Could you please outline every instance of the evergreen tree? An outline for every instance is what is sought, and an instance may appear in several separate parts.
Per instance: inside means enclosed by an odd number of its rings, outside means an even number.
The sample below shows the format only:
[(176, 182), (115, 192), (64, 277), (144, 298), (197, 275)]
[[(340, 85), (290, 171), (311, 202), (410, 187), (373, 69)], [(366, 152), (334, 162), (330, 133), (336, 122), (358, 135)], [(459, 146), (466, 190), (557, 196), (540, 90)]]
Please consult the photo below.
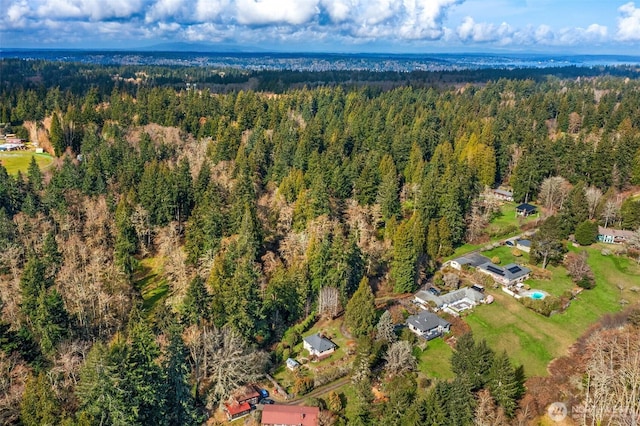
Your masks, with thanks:
[(345, 323), (350, 329), (354, 336), (358, 337), (367, 336), (374, 328), (376, 319), (375, 306), (375, 299), (367, 277), (364, 277), (361, 281), (358, 288), (349, 301), (346, 307), (345, 314)]
[(598, 234), (598, 227), (597, 223), (587, 220), (585, 220), (576, 227), (575, 232), (575, 238), (577, 243), (583, 246), (587, 246), (592, 244), (592, 243), (596, 242)]
[(61, 411), (60, 405), (52, 388), (46, 373), (41, 372), (36, 376), (30, 376), (26, 383), (24, 393), (20, 405), (20, 420), (23, 425), (28, 426), (54, 425), (59, 424)]
[(202, 322), (207, 322), (210, 318), (210, 311), (211, 297), (206, 288), (204, 280), (200, 276), (196, 276), (191, 281), (188, 287), (183, 304), (183, 308), (182, 313), (184, 318), (188, 324), (199, 324)]
[(518, 380), (515, 370), (512, 366), (506, 353), (506, 352), (496, 355), (489, 371), (489, 379), (487, 384), (491, 394), (499, 405), (504, 409), (505, 414), (509, 417), (513, 417), (517, 406), (517, 402), (521, 395), (520, 390), (521, 385)]
[(416, 278), (418, 254), (415, 248), (413, 230), (410, 222), (404, 222), (397, 226), (393, 242), (393, 259), (391, 263), (391, 274), (394, 284), (394, 291), (398, 293), (408, 293), (414, 291), (416, 283)]
[(51, 126), (49, 132), (49, 139), (53, 148), (56, 156), (61, 156), (64, 152), (66, 148), (62, 126), (59, 119), (58, 115), (55, 111), (52, 116)]
[(120, 386), (124, 390), (126, 397), (125, 401), (135, 415), (136, 423), (146, 425), (167, 425), (166, 396), (166, 380), (163, 371), (156, 361), (160, 353), (159, 349), (155, 341), (155, 337), (143, 319), (138, 317), (135, 312), (131, 315), (129, 337), (130, 342), (125, 352), (122, 367), (124, 371), (124, 379)]
[(28, 181), (30, 186), (33, 191), (39, 191), (43, 189), (43, 176), (41, 171), (36, 161), (34, 156), (32, 156), (28, 167), (27, 172)]
[(383, 219), (387, 220), (393, 217), (398, 217), (400, 214), (399, 188), (397, 172), (394, 162), (390, 155), (383, 156), (380, 167), (382, 178), (378, 193), (378, 202), (380, 206)]
[(33, 326), (35, 334), (39, 339), (41, 348), (44, 353), (48, 354), (52, 353), (57, 343), (68, 335), (70, 322), (69, 316), (66, 310), (61, 295), (54, 289), (47, 292), (46, 290), (41, 291), (38, 297), (36, 310), (33, 314)]
[(466, 333), (458, 339), (455, 350), (451, 359), (451, 368), (455, 375), (466, 383), (470, 391), (476, 391), (482, 388), (488, 379), (488, 373), (493, 363), (494, 355), (493, 351), (489, 348), (484, 340), (477, 344), (474, 339), (472, 333)]
[(163, 368), (166, 375), (166, 418), (163, 420), (170, 425), (200, 425), (204, 419), (195, 406), (195, 399), (191, 393), (189, 381), (190, 369), (187, 360), (187, 351), (183, 341), (179, 333), (175, 330), (172, 331), (167, 352), (167, 358), (164, 364)]
[(116, 233), (115, 246), (115, 258), (117, 263), (125, 274), (131, 277), (136, 267), (137, 262), (133, 256), (137, 250), (137, 237), (134, 226), (131, 221), (132, 208), (126, 198), (122, 197), (117, 205), (115, 216)]

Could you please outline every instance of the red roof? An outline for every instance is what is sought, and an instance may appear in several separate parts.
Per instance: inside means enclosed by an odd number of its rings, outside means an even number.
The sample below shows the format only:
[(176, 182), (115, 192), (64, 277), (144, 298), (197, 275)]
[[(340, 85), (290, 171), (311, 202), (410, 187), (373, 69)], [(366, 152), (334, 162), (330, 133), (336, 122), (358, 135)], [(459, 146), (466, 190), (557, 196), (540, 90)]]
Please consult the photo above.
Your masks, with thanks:
[(318, 426), (319, 407), (298, 406), (276, 405), (265, 405), (262, 412), (262, 425), (273, 425)]
[(242, 413), (251, 411), (251, 406), (247, 402), (240, 404), (225, 404), (226, 411), (228, 412), (230, 416), (234, 416)]

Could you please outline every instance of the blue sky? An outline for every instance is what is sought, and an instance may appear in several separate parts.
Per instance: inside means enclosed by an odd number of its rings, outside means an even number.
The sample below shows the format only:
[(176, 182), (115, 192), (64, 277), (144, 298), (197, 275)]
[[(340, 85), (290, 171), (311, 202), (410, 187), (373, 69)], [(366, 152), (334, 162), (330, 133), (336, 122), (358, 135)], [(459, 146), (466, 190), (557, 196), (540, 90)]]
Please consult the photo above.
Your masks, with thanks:
[(171, 42), (179, 42), (242, 46), (264, 50), (295, 51), (354, 52), (372, 51), (393, 53), (408, 52), (532, 52), (604, 54), (608, 53), (640, 55), (640, 3), (611, 0), (0, 0), (0, 47), (136, 48)]

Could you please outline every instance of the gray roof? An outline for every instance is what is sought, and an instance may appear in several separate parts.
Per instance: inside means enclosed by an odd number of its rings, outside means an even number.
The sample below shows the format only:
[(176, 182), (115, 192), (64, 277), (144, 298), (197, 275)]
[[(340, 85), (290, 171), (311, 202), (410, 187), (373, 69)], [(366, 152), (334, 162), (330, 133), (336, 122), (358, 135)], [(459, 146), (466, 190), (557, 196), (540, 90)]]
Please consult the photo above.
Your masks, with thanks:
[(478, 253), (469, 253), (453, 260), (462, 265), (469, 265), (473, 267), (477, 267), (485, 263), (490, 262), (490, 259)]
[(506, 265), (503, 267), (494, 264), (490, 262), (479, 266), (478, 268), (488, 271), (496, 275), (502, 276), (506, 278), (510, 281), (516, 280), (530, 273), (531, 271), (529, 268), (513, 263)]
[(422, 332), (426, 332), (441, 326), (445, 328), (451, 325), (449, 322), (430, 312), (424, 311), (416, 315), (409, 316), (407, 320), (407, 324), (413, 325), (417, 329)]
[(448, 305), (466, 298), (477, 304), (481, 302), (486, 297), (481, 293), (469, 287), (465, 287), (440, 296), (434, 295), (427, 291), (420, 291), (414, 296), (424, 301), (433, 301), (439, 308), (446, 304)]
[(516, 244), (526, 247), (531, 247), (531, 241), (526, 239), (521, 239), (516, 241)]
[(336, 347), (336, 345), (330, 340), (321, 336), (319, 332), (315, 334), (311, 335), (304, 338), (304, 341), (308, 343), (313, 349), (320, 353), (327, 351)]
[(493, 192), (507, 197), (513, 197), (513, 193), (512, 192), (500, 189), (494, 189)]

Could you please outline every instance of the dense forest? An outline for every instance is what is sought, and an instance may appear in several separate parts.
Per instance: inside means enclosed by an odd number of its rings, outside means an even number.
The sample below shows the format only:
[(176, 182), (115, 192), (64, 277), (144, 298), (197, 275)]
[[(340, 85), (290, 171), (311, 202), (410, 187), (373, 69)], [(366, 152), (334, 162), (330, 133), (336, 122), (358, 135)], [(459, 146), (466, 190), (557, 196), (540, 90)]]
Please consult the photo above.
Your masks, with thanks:
[[(526, 366), (513, 366), (506, 354), (497, 354), (470, 335), (461, 338), (451, 361), (456, 380), (432, 382), (423, 393), (411, 371), (380, 371), (394, 353), (411, 352), (393, 337), (372, 339), (385, 325), (374, 295), (413, 293), (459, 245), (480, 236), (487, 216), (476, 200), (486, 187), (511, 186), (516, 201), (537, 200), (549, 216), (546, 235), (562, 240), (587, 221), (635, 231), (640, 225), (640, 201), (619, 195), (640, 182), (640, 83), (636, 70), (566, 68), (556, 76), (533, 71), (457, 73), (455, 80), (446, 74), (365, 75), (313, 75), (200, 70), (165, 67), (114, 67), (8, 60), (1, 63), (0, 119), (6, 131), (36, 141), (58, 158), (54, 167), (43, 171), (33, 160), (25, 174), (10, 175), (0, 166), (0, 377), (0, 421), (9, 424), (200, 424), (238, 385), (252, 381), (282, 363), (332, 293), (335, 311), (345, 311), (345, 321), (359, 344), (352, 374), (360, 403), (353, 418), (336, 415), (326, 422), (357, 424), (473, 424), (481, 408), (488, 424), (507, 424), (516, 417), (524, 390)], [(143, 300), (140, 282), (153, 266), (166, 285), (154, 301)], [(391, 394), (387, 401), (372, 406), (371, 380), (387, 381)]]

